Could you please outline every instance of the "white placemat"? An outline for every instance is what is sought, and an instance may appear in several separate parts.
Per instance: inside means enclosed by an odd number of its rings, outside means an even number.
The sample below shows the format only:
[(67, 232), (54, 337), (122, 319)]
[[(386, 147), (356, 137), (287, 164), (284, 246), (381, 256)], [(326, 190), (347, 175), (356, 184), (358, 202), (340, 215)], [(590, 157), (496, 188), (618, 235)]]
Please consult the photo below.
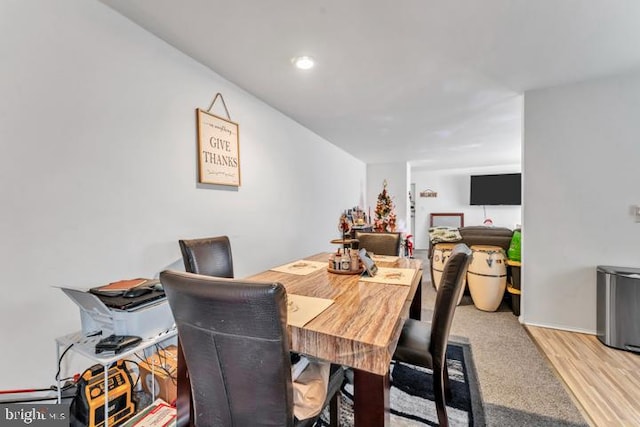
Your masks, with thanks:
[(379, 267), (375, 277), (363, 276), (360, 279), (361, 281), (379, 283), (410, 286), (416, 270), (415, 269), (395, 268), (391, 268)]
[(271, 269), (273, 271), (299, 275), (307, 275), (315, 272), (322, 269), (326, 269), (329, 263), (324, 262), (304, 260), (300, 260), (288, 264), (276, 267)]
[(372, 259), (377, 262), (389, 262), (389, 263), (398, 261), (399, 257), (397, 256), (392, 256), (380, 255), (372, 254)]

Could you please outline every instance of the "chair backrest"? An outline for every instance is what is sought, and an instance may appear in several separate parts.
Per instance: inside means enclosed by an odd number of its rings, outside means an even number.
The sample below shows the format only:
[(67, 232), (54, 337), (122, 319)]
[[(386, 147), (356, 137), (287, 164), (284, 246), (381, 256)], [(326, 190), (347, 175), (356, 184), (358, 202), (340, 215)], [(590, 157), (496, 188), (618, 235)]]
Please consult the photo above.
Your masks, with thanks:
[(469, 247), (464, 244), (458, 244), (454, 248), (444, 266), (440, 285), (437, 292), (432, 319), (430, 346), (429, 350), (434, 360), (434, 365), (439, 363), (441, 367), (444, 361), (449, 333), (455, 310), (460, 293), (463, 292), (463, 286), (468, 268), (471, 258), (472, 252)]
[(286, 327), (287, 313), (285, 288), (279, 283), (262, 283), (224, 279), (168, 270), (161, 273), (160, 277), (176, 322), (179, 338), (189, 373), (193, 403), (194, 422), (196, 426), (293, 426), (293, 401), (288, 337)]
[(234, 278), (232, 256), (230, 242), (227, 236), (213, 237), (179, 241), (186, 272), (210, 276), (229, 278)]
[(358, 247), (378, 255), (382, 255), (395, 256), (399, 255), (401, 240), (401, 233), (397, 232), (364, 232), (356, 231), (355, 237), (359, 242)]

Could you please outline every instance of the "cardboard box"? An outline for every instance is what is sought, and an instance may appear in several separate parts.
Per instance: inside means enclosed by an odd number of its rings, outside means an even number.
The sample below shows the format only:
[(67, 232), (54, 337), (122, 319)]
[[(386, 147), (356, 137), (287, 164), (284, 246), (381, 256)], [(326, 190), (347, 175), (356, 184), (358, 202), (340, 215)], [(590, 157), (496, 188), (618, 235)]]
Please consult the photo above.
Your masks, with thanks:
[(176, 408), (169, 405), (161, 399), (158, 399), (149, 406), (137, 414), (131, 419), (126, 422), (123, 427), (155, 427), (159, 426), (166, 427), (175, 427), (176, 425), (177, 413)]
[[(152, 394), (152, 399), (160, 398), (171, 404), (176, 400), (177, 394), (177, 383), (176, 379), (177, 369), (177, 346), (173, 345), (169, 345), (150, 356), (143, 362), (139, 363), (141, 383), (145, 391)], [(154, 388), (155, 395), (151, 392)]]

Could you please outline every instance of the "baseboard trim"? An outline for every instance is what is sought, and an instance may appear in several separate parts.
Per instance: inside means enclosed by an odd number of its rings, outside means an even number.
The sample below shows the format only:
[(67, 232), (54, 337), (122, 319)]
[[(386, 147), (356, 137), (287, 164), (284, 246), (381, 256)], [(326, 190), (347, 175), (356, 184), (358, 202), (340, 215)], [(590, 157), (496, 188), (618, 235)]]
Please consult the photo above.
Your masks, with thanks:
[(593, 330), (590, 330), (579, 328), (568, 327), (563, 325), (558, 325), (529, 322), (525, 321), (521, 323), (527, 326), (531, 326), (545, 328), (565, 331), (593, 335), (597, 335), (597, 331)]

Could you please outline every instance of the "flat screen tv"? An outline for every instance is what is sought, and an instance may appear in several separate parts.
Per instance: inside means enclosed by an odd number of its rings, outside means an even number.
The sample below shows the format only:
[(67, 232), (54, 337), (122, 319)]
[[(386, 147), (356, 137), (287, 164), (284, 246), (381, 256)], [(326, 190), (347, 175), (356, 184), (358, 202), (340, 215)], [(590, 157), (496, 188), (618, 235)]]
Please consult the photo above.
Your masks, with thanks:
[(472, 175), (470, 182), (470, 205), (521, 205), (521, 173), (512, 173), (510, 174), (480, 175)]

